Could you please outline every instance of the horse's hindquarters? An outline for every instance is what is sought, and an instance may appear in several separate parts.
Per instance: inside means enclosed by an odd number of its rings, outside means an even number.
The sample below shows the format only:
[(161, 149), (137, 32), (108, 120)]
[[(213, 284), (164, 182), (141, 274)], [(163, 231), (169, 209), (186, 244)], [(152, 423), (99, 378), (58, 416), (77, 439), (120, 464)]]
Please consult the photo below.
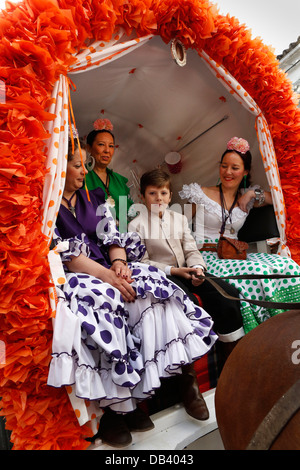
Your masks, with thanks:
[[(250, 332), (241, 340), (228, 359), (220, 376), (216, 391), (216, 415), (220, 433), (226, 450), (245, 450), (259, 426), (275, 404), (300, 379), (300, 311), (288, 311), (280, 314), (268, 320)], [(300, 449), (300, 413), (299, 411), (291, 417), (270, 446), (271, 449), (293, 450)], [(297, 356), (297, 344), (299, 352)]]

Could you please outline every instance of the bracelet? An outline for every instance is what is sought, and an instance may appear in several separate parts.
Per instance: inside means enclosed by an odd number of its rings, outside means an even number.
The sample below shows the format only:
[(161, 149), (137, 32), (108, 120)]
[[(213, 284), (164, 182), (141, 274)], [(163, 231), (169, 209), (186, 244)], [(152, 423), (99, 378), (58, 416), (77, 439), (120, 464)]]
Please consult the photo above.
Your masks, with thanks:
[(263, 192), (259, 201), (258, 204), (260, 207), (263, 203), (264, 205), (265, 200), (265, 196), (264, 192)]
[(123, 263), (123, 265), (127, 266), (127, 261), (123, 259), (117, 258), (115, 259), (112, 261), (111, 260), (111, 264), (112, 264), (117, 261), (121, 261), (119, 262)]
[(265, 201), (265, 197), (264, 190), (260, 188), (258, 188), (254, 190), (255, 196), (255, 201), (258, 202), (258, 206), (261, 206)]

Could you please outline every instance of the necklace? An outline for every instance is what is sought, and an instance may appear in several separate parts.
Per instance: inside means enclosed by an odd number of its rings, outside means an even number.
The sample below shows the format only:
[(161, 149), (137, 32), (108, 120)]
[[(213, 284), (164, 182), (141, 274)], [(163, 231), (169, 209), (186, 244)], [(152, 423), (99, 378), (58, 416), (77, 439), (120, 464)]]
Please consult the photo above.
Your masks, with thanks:
[(106, 174), (106, 179), (105, 183), (101, 180), (105, 188), (106, 194), (107, 194), (107, 198), (106, 200), (108, 204), (109, 207), (114, 207), (115, 205), (115, 201), (111, 195), (110, 196), (109, 189), (109, 175), (107, 171)]
[(63, 200), (67, 202), (69, 211), (71, 212), (74, 217), (76, 217), (76, 214), (75, 207), (71, 205), (71, 202), (74, 197), (76, 193), (76, 191), (75, 191), (72, 196), (68, 199), (63, 196), (62, 197)]
[[(234, 207), (235, 207), (238, 197), (238, 190), (235, 196), (235, 198), (229, 210), (227, 208), (226, 203), (222, 189), (222, 185), (220, 183), (219, 187), (222, 212), (222, 223), (220, 232), (222, 235), (225, 231), (225, 227), (228, 219), (232, 225), (232, 212)], [(230, 231), (231, 235), (235, 233), (235, 230), (231, 225)], [(228, 214), (227, 216), (226, 214), (226, 210)]]

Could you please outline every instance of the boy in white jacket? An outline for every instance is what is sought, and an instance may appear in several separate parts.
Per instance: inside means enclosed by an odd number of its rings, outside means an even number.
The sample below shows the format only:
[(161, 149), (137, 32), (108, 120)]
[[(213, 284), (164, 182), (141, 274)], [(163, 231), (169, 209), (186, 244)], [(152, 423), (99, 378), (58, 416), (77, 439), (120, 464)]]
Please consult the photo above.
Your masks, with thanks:
[[(160, 169), (156, 169), (143, 174), (141, 178), (141, 193), (146, 207), (128, 224), (128, 230), (136, 232), (140, 235), (142, 243), (147, 247), (143, 262), (157, 267), (164, 271), (171, 280), (182, 288), (193, 301), (198, 302), (193, 294), (198, 295), (201, 299), (203, 307), (211, 316), (214, 321), (214, 330), (218, 333), (220, 341), (229, 346), (229, 351), (244, 334), (243, 324), (239, 306), (239, 302), (229, 300), (221, 295), (211, 284), (205, 281), (205, 274), (206, 268), (205, 263), (189, 228), (186, 216), (177, 212), (168, 209), (172, 194), (170, 175)], [(230, 296), (238, 297), (239, 293), (234, 287), (222, 280), (215, 280)], [(201, 275), (202, 279), (197, 276)]]

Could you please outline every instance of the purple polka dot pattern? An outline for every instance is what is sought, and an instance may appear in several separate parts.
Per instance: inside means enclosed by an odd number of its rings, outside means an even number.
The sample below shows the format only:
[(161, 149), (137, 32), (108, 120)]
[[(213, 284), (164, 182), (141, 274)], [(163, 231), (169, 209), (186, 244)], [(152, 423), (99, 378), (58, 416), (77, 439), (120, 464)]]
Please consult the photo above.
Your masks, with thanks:
[(111, 333), (107, 330), (104, 330), (100, 332), (101, 339), (107, 344), (111, 343), (112, 339), (112, 337)]
[(83, 322), (82, 324), (82, 328), (86, 329), (84, 330), (89, 334), (87, 335), (92, 335), (95, 331), (95, 327), (92, 325), (86, 322)]

